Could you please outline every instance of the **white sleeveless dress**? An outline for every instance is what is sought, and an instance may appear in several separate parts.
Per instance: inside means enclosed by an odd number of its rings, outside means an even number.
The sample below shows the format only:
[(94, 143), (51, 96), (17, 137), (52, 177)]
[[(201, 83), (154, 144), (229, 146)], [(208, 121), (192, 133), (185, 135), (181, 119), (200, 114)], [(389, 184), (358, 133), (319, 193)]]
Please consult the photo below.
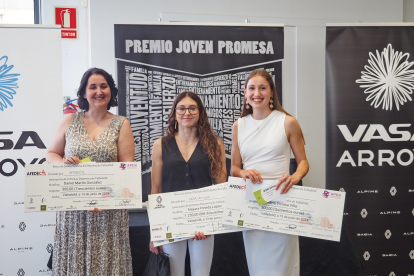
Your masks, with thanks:
[[(290, 154), (291, 149), (286, 134), (284, 125), (286, 114), (278, 111), (273, 111), (268, 117), (262, 120), (254, 120), (251, 115), (246, 116), (238, 119), (238, 144), (244, 169), (256, 169), (264, 179), (277, 179), (283, 174), (289, 174)], [(298, 236), (272, 232), (259, 230), (243, 231), (246, 255), (250, 276), (299, 276), (300, 264)]]

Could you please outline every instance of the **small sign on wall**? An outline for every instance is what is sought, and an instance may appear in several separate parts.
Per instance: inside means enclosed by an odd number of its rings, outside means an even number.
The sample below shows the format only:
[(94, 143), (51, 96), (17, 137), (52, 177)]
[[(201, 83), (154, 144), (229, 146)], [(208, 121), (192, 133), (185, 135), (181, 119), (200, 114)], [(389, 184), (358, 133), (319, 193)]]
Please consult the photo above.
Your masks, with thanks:
[(70, 39), (77, 39), (77, 8), (75, 7), (54, 7), (55, 15), (55, 24), (61, 26), (61, 38)]

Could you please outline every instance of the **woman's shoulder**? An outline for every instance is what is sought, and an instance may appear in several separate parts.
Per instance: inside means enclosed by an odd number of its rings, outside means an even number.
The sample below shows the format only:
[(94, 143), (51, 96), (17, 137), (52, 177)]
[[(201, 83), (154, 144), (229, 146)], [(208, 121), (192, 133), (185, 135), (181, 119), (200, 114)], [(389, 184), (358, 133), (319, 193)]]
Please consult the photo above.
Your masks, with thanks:
[(68, 114), (63, 117), (61, 121), (60, 126), (65, 128), (67, 130), (71, 124), (73, 120), (77, 118), (78, 114), (77, 116), (78, 113), (73, 114), (73, 113), (69, 114)]
[(163, 138), (158, 138), (154, 143), (153, 147), (161, 147)]
[(110, 117), (109, 117), (111, 121), (110, 122), (110, 126), (112, 126), (115, 130), (120, 131), (122, 128), (126, 127), (130, 127), (129, 120), (128, 122), (127, 118), (121, 115), (116, 115), (109, 112), (108, 112)]
[(123, 121), (127, 119), (125, 116), (120, 115), (116, 115), (108, 112), (112, 117), (110, 118), (113, 120), (115, 120), (121, 123), (125, 122)]
[(287, 116), (287, 114), (285, 112), (277, 110), (272, 110), (272, 111), (271, 115), (274, 116)]
[(162, 158), (162, 138), (159, 138), (154, 142), (152, 152), (152, 156), (153, 160), (157, 160)]
[(156, 140), (153, 145), (154, 150), (156, 148), (160, 150), (160, 151), (164, 150), (168, 148), (170, 148), (171, 142), (174, 138), (174, 137), (163, 136), (163, 137), (156, 139)]
[(108, 113), (114, 117), (116, 117), (123, 120), (127, 118), (126, 117), (122, 115), (116, 115), (112, 113), (108, 112)]
[(285, 120), (285, 127), (286, 129), (291, 130), (300, 129), (299, 123), (298, 122), (293, 116), (285, 114), (286, 115)]
[(245, 124), (250, 120), (252, 120), (252, 118), (251, 114), (248, 114), (248, 115), (241, 117), (236, 120), (234, 125), (232, 126), (237, 128), (239, 127), (241, 127)]
[(73, 119), (73, 118), (77, 116), (78, 113), (72, 113), (65, 115), (62, 119), (62, 121), (67, 123), (68, 122), (70, 123)]

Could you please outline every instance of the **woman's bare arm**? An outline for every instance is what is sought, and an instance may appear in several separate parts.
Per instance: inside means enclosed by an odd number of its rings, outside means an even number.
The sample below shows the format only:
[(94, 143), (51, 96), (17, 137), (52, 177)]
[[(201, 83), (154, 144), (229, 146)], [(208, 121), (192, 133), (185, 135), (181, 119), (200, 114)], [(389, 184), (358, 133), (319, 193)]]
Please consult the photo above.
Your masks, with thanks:
[(223, 183), (227, 181), (227, 177), (226, 160), (226, 155), (223, 142), (219, 139), (217, 139), (220, 149), (220, 161), (222, 164), (222, 170), (221, 175), (217, 178), (215, 180), (216, 184), (218, 184)]
[(134, 162), (135, 148), (134, 139), (132, 131), (128, 120), (126, 119), (125, 119), (121, 127), (118, 137), (117, 147), (118, 149), (118, 161), (121, 162)]
[(287, 138), (289, 142), (297, 163), (298, 165), (296, 172), (291, 175), (286, 174), (282, 175), (277, 184), (276, 189), (283, 183), (281, 193), (287, 193), (291, 186), (295, 185), (306, 175), (309, 170), (309, 164), (307, 160), (304, 145), (302, 133), (300, 126), (296, 119), (291, 116), (286, 116), (285, 123), (285, 127)]
[(62, 120), (60, 122), (56, 130), (52, 139), (52, 141), (48, 148), (46, 152), (46, 159), (47, 163), (52, 164), (63, 163), (64, 150), (65, 148), (66, 142), (65, 135), (71, 123), (73, 116), (73, 114), (69, 114), (65, 116), (64, 116)]

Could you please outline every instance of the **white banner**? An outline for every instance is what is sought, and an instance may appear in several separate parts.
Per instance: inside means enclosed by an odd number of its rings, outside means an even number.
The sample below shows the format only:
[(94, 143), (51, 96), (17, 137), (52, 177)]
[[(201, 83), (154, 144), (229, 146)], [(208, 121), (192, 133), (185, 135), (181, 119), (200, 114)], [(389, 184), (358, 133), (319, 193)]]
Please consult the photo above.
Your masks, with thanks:
[(61, 81), (62, 77), (60, 28), (55, 26), (23, 25), (0, 25), (0, 186), (0, 207), (1, 211), (0, 222), (0, 275), (46, 275), (51, 273), (46, 265), (52, 249), (55, 224), (55, 213), (24, 213), (24, 168), (26, 164), (39, 164), (45, 162), (46, 147), (50, 144), (54, 132), (62, 116), (62, 104)]

